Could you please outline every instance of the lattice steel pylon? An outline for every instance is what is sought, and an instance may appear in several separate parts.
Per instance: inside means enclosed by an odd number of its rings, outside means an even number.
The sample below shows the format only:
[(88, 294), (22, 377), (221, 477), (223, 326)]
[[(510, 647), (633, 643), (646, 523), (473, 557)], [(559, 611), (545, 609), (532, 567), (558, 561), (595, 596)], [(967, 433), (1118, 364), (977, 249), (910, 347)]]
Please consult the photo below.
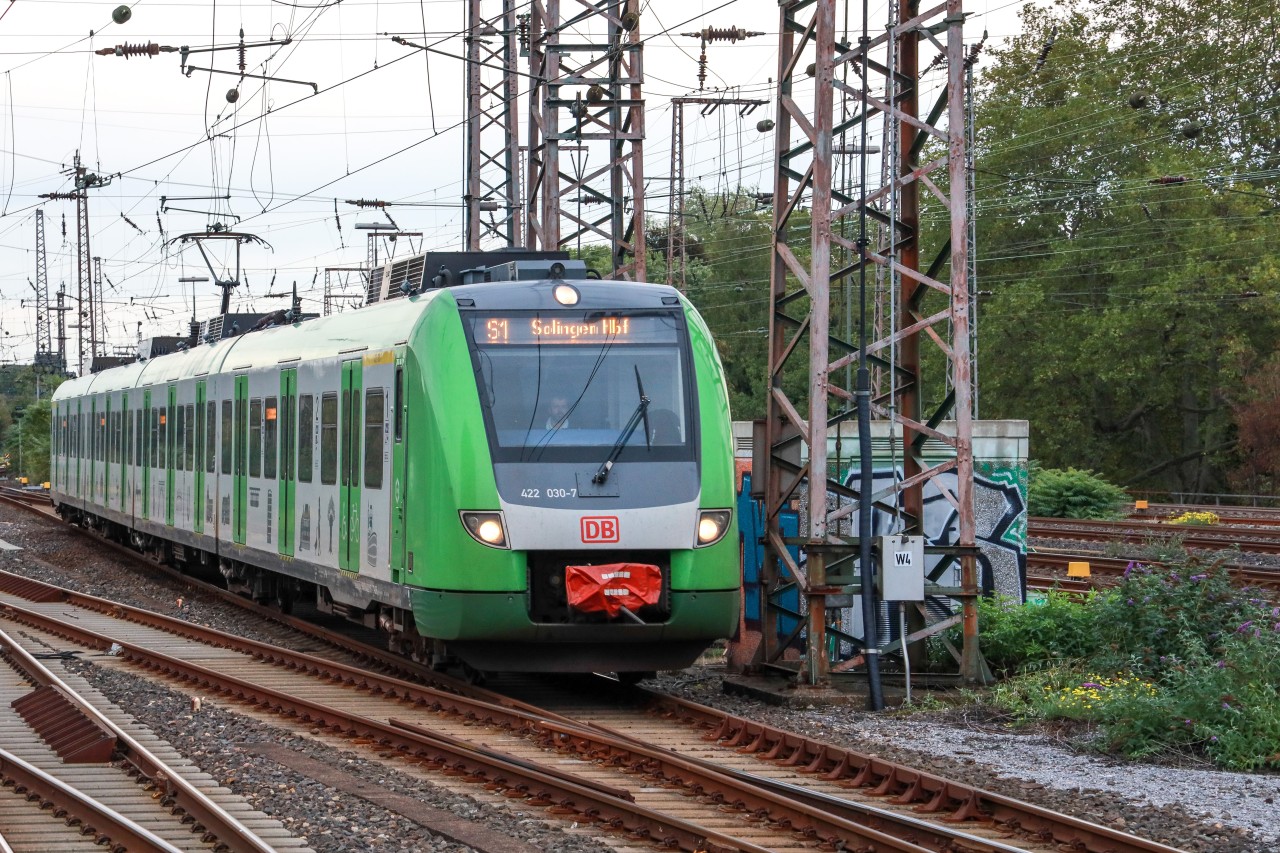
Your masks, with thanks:
[(57, 355), (53, 352), (49, 304), (44, 214), (43, 209), (38, 208), (35, 212), (36, 240), (36, 275), (34, 284), (36, 315), (36, 350), (34, 363), (37, 368), (50, 368), (60, 372), (64, 366), (57, 364)]
[[(771, 275), (768, 413), (764, 427), (764, 494), (767, 526), (762, 600), (777, 602), (785, 588), (797, 587), (804, 602), (792, 637), (778, 637), (779, 605), (764, 607), (757, 666), (780, 662), (787, 645), (805, 630), (808, 653), (799, 681), (810, 686), (825, 682), (829, 673), (827, 595), (865, 592), (851, 569), (857, 557), (862, 581), (873, 578), (868, 549), (872, 507), (893, 514), (902, 533), (923, 534), (923, 487), (929, 482), (953, 507), (958, 538), (952, 547), (927, 549), (947, 556), (929, 578), (933, 582), (952, 559), (961, 562), (961, 589), (945, 593), (961, 602), (962, 613), (907, 638), (915, 641), (947, 624), (963, 622), (965, 642), (959, 664), (966, 681), (980, 680), (982, 665), (976, 642), (976, 566), (966, 229), (963, 11), (961, 0), (947, 0), (921, 13), (917, 0), (901, 0), (884, 35), (844, 45), (836, 38), (836, 0), (793, 0), (782, 2), (776, 135), (775, 238)], [(846, 276), (865, 276), (867, 263), (885, 267), (897, 300), (884, 337), (866, 341), (865, 356), (885, 366), (888, 388), (873, 399), (867, 370), (859, 370), (859, 391), (837, 385), (845, 366), (862, 361), (858, 346), (831, 335), (831, 294)], [(855, 417), (860, 394), (873, 415), (899, 432), (902, 469), (877, 491), (868, 476), (847, 486), (833, 480), (827, 450), (828, 428)], [(868, 146), (836, 152), (832, 140), (846, 130), (859, 130), (875, 117), (885, 121), (884, 142), (898, 147), (887, 184), (852, 194), (832, 189), (837, 157), (867, 155)], [(927, 117), (918, 115), (918, 50), (922, 41), (936, 45), (945, 59), (947, 84)], [(950, 229), (938, 257), (921, 269), (920, 184), (934, 196)], [(946, 366), (948, 394), (926, 412), (925, 385), (921, 343), (935, 343)], [(798, 498), (803, 498), (798, 538), (783, 537), (780, 514)], [(878, 654), (874, 618), (868, 623), (864, 614), (863, 658)], [(843, 235), (871, 234), (875, 221), (887, 223), (888, 238), (875, 245)], [(923, 457), (925, 439), (945, 444), (954, 455), (939, 461)], [(792, 363), (808, 355), (808, 384), (800, 389)], [(833, 269), (832, 246), (846, 249), (853, 260), (846, 268)], [(850, 99), (849, 118), (836, 124), (835, 98)], [(849, 63), (849, 83), (836, 80), (836, 70)], [(803, 554), (798, 561), (788, 548), (797, 543)], [(939, 428), (950, 417), (954, 435)], [(800, 105), (812, 90), (812, 110)], [(949, 280), (935, 277), (949, 263)], [(860, 419), (859, 430), (869, 432), (869, 419)], [(940, 476), (954, 473), (954, 489)], [(810, 223), (799, 214), (807, 201)], [(869, 58), (883, 49), (884, 61)]]
[[(531, 249), (552, 250), (602, 242), (610, 248), (613, 277), (644, 280), (646, 276), (644, 228), (643, 155), (644, 121), (642, 46), (639, 31), (639, 0), (581, 0), (570, 18), (561, 18), (560, 0), (532, 0), (527, 36), (531, 79), (526, 216), (526, 246)], [(604, 35), (562, 40), (564, 33), (595, 32), (604, 29)], [(561, 162), (569, 147), (574, 149), (575, 163)], [(592, 163), (592, 154), (603, 155)]]
[(468, 250), (479, 251), (487, 241), (492, 245), (512, 247), (521, 245), (524, 235), (519, 181), (518, 84), (517, 66), (518, 61), (516, 5), (514, 0), (468, 0), (467, 36), (467, 153), (465, 242)]

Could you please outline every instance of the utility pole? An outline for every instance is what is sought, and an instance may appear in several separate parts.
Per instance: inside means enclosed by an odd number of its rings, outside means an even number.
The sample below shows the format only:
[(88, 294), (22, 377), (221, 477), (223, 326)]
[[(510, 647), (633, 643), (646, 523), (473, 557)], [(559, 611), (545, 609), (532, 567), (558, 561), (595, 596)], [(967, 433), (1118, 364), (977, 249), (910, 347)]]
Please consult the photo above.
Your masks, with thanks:
[(55, 310), (57, 314), (57, 362), (60, 371), (65, 373), (67, 369), (66, 332), (65, 314), (69, 309), (65, 303), (66, 291), (65, 282), (61, 282), (57, 295), (57, 301)]
[[(570, 19), (561, 20), (561, 0), (532, 0), (526, 38), (532, 87), (530, 98), (528, 189), (526, 193), (526, 247), (547, 251), (593, 243), (609, 246), (612, 278), (645, 280), (643, 148), (644, 128), (643, 79), (639, 0), (581, 0)], [(579, 152), (576, 163), (563, 161), (565, 143), (588, 146), (601, 160), (588, 163), (588, 152)], [(572, 40), (562, 40), (563, 33), (574, 32)], [(604, 37), (589, 33), (605, 29)]]
[(51, 338), (44, 213), (41, 207), (35, 211), (36, 240), (36, 275), (34, 287), (36, 298), (36, 346), (35, 365), (39, 368), (51, 368), (60, 371), (65, 367), (56, 362), (52, 348)]
[[(96, 256), (92, 258), (93, 264), (93, 273), (91, 297), (91, 305), (98, 305), (96, 316), (99, 320), (91, 331), (91, 339), (94, 343), (93, 351), (95, 359), (99, 353), (97, 345), (99, 331), (101, 332), (102, 354), (106, 355), (106, 342), (103, 294), (103, 282), (101, 257)], [(91, 311), (91, 316), (95, 316), (95, 312)], [(92, 369), (92, 359), (89, 367)]]
[[(90, 331), (90, 361), (98, 353), (96, 311), (92, 290), (90, 259), (88, 204), (87, 189), (105, 186), (111, 183), (112, 176), (104, 177), (91, 173), (81, 164), (80, 154), (78, 150), (74, 156), (73, 169), (67, 172), (74, 175), (75, 190), (71, 192), (41, 194), (41, 198), (56, 200), (73, 200), (77, 203), (77, 303), (81, 320), (77, 323), (78, 375), (84, 375), (85, 362), (84, 333), (86, 322)], [(86, 301), (86, 289), (89, 293)]]
[(517, 19), (514, 0), (467, 0), (467, 89), (468, 93), (465, 245), (468, 250), (478, 251), (487, 237), (504, 247), (521, 246), (524, 238), (519, 176), (518, 79)]
[[(943, 567), (959, 560), (962, 589), (944, 594), (961, 601), (962, 613), (912, 633), (913, 641), (962, 622), (965, 641), (959, 668), (967, 681), (981, 680), (982, 664), (976, 641), (976, 532), (973, 491), (971, 372), (968, 313), (963, 15), (962, 0), (949, 0), (921, 14), (917, 0), (891, 0), (888, 31), (872, 38), (865, 17), (857, 45), (836, 39), (836, 0), (786, 0), (781, 4), (769, 357), (770, 394), (762, 444), (762, 487), (767, 524), (761, 643), (755, 664), (768, 667), (781, 662), (788, 643), (776, 633), (782, 592), (794, 583), (805, 601), (799, 618), (806, 633), (807, 658), (797, 682), (814, 687), (827, 681), (827, 595), (857, 594), (863, 601), (863, 636), (848, 638), (863, 652), (840, 668), (866, 664), (874, 705), (878, 689), (877, 605), (871, 548), (872, 508), (895, 519), (905, 534), (924, 534), (923, 487), (930, 482), (954, 508), (958, 535), (939, 568), (926, 578), (926, 594), (942, 595), (935, 580)], [(873, 118), (884, 122), (884, 142), (896, 148), (890, 180), (878, 188), (867, 188), (865, 159), (852, 161), (863, 175), (857, 195), (832, 187), (839, 156), (868, 154), (867, 125)], [(867, 340), (866, 273), (869, 264), (884, 267), (898, 298), (886, 337)], [(949, 217), (951, 238), (937, 257), (921, 263), (919, 204), (921, 182), (940, 198)], [(828, 466), (827, 430), (857, 418), (861, 477), (845, 486)], [(919, 45), (936, 44), (945, 59), (947, 84), (927, 117), (918, 114)], [(831, 292), (855, 275), (861, 302), (858, 342), (841, 340), (831, 334)], [(873, 489), (870, 428), (871, 414), (889, 424), (904, 468)], [(938, 345), (952, 393), (926, 413), (923, 388), (943, 385), (926, 375), (920, 347), (928, 341)], [(798, 498), (808, 501), (801, 518), (802, 562), (794, 559), (783, 536), (780, 514)], [(808, 356), (807, 398), (792, 398), (781, 378), (793, 359)], [(871, 360), (887, 368), (889, 389), (873, 399), (869, 377)], [(873, 246), (866, 235), (870, 220), (888, 221), (890, 238)], [(923, 165), (919, 155), (930, 138), (947, 143), (946, 151)], [(861, 134), (862, 145), (837, 152), (832, 139), (847, 131)], [(945, 460), (924, 458), (925, 439), (945, 445), (954, 454)], [(856, 389), (837, 384), (846, 366), (858, 364)], [(833, 244), (850, 252), (850, 265), (833, 264)], [(835, 97), (849, 103), (848, 118), (835, 122)], [(925, 294), (942, 293), (946, 303), (926, 309)], [(836, 71), (848, 64), (850, 83), (836, 83)], [(948, 175), (945, 195), (929, 175)], [(795, 215), (806, 202), (811, 214), (807, 225)], [(954, 422), (953, 435), (938, 426), (947, 418)], [(798, 99), (814, 90), (811, 109)], [(949, 265), (947, 281), (933, 277)], [(854, 535), (842, 534), (856, 517)], [(955, 476), (954, 489), (941, 475)]]
[(342, 292), (335, 293), (332, 286), (331, 273), (340, 272), (346, 273), (353, 272), (364, 274), (368, 271), (363, 267), (326, 267), (324, 270), (325, 278), (323, 304), (323, 316), (329, 316), (332, 312), (333, 306), (346, 302), (360, 303), (366, 298), (366, 294), (359, 293), (351, 294), (345, 292), (345, 285)]
[[(740, 107), (738, 117), (744, 117), (766, 102), (758, 99), (719, 97), (676, 97), (671, 100), (673, 111), (671, 161), (670, 169), (672, 189), (668, 215), (667, 256), (667, 284), (673, 284), (673, 271), (676, 259), (676, 247), (675, 230), (680, 229), (679, 250), (680, 290), (684, 293), (686, 286), (686, 262), (687, 258), (684, 225), (685, 189), (684, 154), (684, 105), (689, 104), (702, 106), (701, 115), (706, 116), (713, 114), (719, 107), (728, 105)], [(672, 211), (678, 211), (678, 216), (673, 218)], [(758, 35), (763, 33), (748, 33), (742, 35)], [(705, 35), (703, 61), (705, 63)]]

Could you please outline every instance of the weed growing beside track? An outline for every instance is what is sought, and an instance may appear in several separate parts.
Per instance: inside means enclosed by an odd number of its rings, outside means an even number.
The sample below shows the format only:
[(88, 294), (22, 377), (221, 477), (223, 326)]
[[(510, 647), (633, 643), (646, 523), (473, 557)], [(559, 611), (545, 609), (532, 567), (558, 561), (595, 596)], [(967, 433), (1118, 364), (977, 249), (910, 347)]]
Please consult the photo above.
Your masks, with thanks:
[(1185, 561), (1173, 567), (1130, 566), (1119, 586), (1083, 598), (1053, 592), (1045, 605), (1019, 607), (995, 600), (980, 604), (980, 643), (991, 664), (1008, 679), (991, 693), (993, 702), (1023, 721), (1076, 720), (1096, 726), (1095, 748), (1132, 757), (1197, 753), (1221, 767), (1236, 770), (1280, 769), (1280, 609), (1250, 590), (1233, 587), (1224, 567)]

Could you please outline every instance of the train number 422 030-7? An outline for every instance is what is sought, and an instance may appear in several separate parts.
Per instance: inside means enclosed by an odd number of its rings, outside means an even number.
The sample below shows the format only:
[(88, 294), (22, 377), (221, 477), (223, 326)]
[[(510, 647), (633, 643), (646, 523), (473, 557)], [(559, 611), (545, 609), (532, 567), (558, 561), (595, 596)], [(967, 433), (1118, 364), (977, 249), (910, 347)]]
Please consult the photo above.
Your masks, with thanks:
[(534, 488), (524, 488), (521, 492), (521, 497), (535, 499), (544, 498), (572, 498), (577, 496), (577, 488), (550, 488), (545, 490)]

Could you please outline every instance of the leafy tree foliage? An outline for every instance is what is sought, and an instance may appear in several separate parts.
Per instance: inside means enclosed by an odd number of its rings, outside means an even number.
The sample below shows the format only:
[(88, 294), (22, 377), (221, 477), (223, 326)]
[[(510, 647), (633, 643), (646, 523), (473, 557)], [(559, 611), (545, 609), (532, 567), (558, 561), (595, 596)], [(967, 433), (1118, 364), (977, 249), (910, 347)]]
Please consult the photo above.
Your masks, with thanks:
[(1280, 32), (1280, 7), (1263, 2), (1213, 8), (1180, 0), (1066, 0), (1051, 9), (1025, 9), (1023, 35), (994, 53), (994, 63), (981, 74), (976, 118), (979, 287), (988, 292), (979, 309), (983, 417), (1029, 418), (1035, 453), (1046, 465), (1064, 467), (1083, 459), (1128, 486), (1221, 492), (1229, 471), (1242, 465), (1230, 398), (1274, 346), (1280, 326), (1280, 268), (1272, 249), (1280, 240), (1280, 110), (1280, 52), (1258, 46)]
[(49, 481), (50, 465), (50, 444), (51, 408), (47, 399), (27, 405), (21, 418), (10, 427), (5, 436), (5, 449), (9, 455), (15, 476), (25, 476), (33, 485)]
[(1121, 516), (1121, 506), (1128, 498), (1124, 491), (1089, 471), (1070, 468), (1065, 470), (1040, 468), (1032, 466), (1028, 488), (1028, 511), (1030, 515), (1057, 518), (1090, 519), (1115, 519)]

